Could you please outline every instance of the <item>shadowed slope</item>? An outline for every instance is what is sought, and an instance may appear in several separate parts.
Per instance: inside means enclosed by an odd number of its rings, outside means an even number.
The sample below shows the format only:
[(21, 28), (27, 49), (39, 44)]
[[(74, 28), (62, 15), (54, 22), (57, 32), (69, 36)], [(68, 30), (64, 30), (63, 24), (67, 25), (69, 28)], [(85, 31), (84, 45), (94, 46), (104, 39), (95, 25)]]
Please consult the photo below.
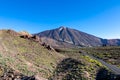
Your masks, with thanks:
[(79, 80), (77, 79), (82, 80), (84, 79), (85, 80), (88, 80), (83, 77), (82, 76), (82, 72), (81, 68), (83, 64), (79, 61), (77, 61), (76, 59), (68, 58), (67, 58), (63, 60), (58, 64), (53, 76), (54, 77), (52, 77), (48, 80)]
[(112, 74), (107, 70), (105, 68), (101, 68), (98, 72), (96, 76), (96, 80), (120, 80), (120, 75), (116, 75)]

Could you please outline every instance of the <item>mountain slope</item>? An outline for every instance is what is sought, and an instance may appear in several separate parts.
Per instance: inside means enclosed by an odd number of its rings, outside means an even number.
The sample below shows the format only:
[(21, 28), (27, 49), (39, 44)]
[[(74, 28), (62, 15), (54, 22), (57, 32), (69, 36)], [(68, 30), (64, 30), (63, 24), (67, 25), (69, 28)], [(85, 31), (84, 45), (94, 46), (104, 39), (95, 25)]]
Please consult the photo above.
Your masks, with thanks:
[[(105, 66), (104, 66), (99, 62), (93, 59), (88, 56), (84, 56), (82, 52), (78, 49), (61, 49), (60, 53), (56, 52), (53, 50), (49, 50), (45, 47), (40, 44), (40, 41), (32, 39), (33, 37), (31, 39), (31, 35), (24, 33), (25, 35), (16, 32), (11, 30), (0, 30), (0, 79), (3, 80), (15, 80), (16, 78), (13, 78), (15, 74), (15, 77), (19, 77), (21, 76), (23, 78), (18, 78), (20, 80), (36, 80), (33, 76), (31, 75), (34, 75), (38, 77), (36, 78), (40, 77), (37, 80), (63, 80), (63, 79), (68, 80), (75, 80), (79, 79), (90, 80), (94, 80), (97, 78), (95, 77), (101, 78), (101, 76), (97, 73), (101, 72), (101, 68), (102, 70), (102, 72), (107, 71), (105, 74), (105, 78), (103, 79), (110, 78), (108, 77), (113, 75), (112, 73), (107, 70)], [(20, 74), (18, 75), (20, 76), (16, 76), (16, 72)], [(26, 78), (26, 76), (31, 76), (33, 77), (30, 77)], [(103, 69), (104, 67), (104, 71)], [(14, 70), (15, 72), (13, 72)], [(24, 77), (25, 76), (25, 79)], [(8, 79), (9, 78), (11, 79)]]
[[(48, 38), (52, 39), (56, 41), (56, 45), (57, 43), (60, 44), (58, 43), (65, 44), (66, 43), (70, 45), (81, 46), (98, 46), (102, 45), (101, 39), (92, 35), (86, 34), (88, 33), (81, 32), (77, 30), (63, 27), (62, 27), (55, 29), (46, 31), (36, 34), (37, 35), (41, 37), (42, 38), (44, 38), (48, 39)], [(42, 39), (44, 40), (46, 39)]]
[(79, 31), (74, 29), (63, 27), (61, 27), (56, 29), (44, 31), (36, 34), (34, 35), (37, 35), (41, 37), (42, 41), (52, 45), (52, 46), (61, 47), (70, 47), (81, 46), (83, 47), (86, 46), (84, 47), (89, 46), (87, 47), (95, 46), (110, 45), (120, 45), (120, 40), (118, 39), (110, 40), (99, 38), (95, 36)]

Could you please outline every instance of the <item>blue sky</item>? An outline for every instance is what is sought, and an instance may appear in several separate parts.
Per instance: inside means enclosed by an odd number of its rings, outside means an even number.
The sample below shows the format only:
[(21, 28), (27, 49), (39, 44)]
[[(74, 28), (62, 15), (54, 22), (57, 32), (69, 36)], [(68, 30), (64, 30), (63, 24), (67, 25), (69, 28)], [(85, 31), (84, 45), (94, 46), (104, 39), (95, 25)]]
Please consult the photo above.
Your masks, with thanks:
[(0, 29), (12, 29), (18, 31), (26, 30), (27, 31), (31, 33), (35, 33), (40, 32), (46, 30), (53, 29), (62, 26), (73, 28), (102, 38), (109, 38), (107, 39), (114, 38), (120, 38), (120, 0), (0, 0)]

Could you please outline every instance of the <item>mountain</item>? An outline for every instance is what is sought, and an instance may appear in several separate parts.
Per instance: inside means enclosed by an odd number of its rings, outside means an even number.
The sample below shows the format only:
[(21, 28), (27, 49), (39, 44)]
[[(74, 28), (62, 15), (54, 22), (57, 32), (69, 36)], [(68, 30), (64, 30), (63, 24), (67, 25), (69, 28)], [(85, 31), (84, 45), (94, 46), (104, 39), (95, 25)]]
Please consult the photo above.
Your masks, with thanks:
[(108, 39), (107, 41), (107, 45), (116, 46), (120, 46), (120, 39)]
[(99, 46), (106, 45), (120, 45), (120, 40), (118, 39), (113, 39), (109, 40), (100, 38), (86, 33), (84, 32), (83, 32), (73, 29), (65, 27), (61, 26), (63, 27), (60, 27), (56, 29), (44, 31), (33, 35), (38, 35), (42, 40), (42, 41), (51, 45), (55, 47), (73, 47), (77, 46), (84, 47)]

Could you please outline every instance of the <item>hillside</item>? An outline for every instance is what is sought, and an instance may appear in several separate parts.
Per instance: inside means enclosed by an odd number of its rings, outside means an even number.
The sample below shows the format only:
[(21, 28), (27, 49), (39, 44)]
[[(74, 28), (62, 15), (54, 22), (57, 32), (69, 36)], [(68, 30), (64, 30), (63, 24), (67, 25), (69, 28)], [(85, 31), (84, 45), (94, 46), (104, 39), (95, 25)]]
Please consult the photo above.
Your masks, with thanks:
[(37, 36), (41, 37), (42, 41), (47, 43), (55, 47), (76, 47), (74, 46), (79, 47), (87, 47), (100, 46), (104, 46), (102, 45), (108, 46), (106, 45), (110, 46), (108, 45), (115, 46), (119, 46), (120, 44), (120, 40), (118, 39), (109, 39), (111, 40), (107, 39), (104, 39), (88, 34), (84, 32), (83, 32), (73, 29), (65, 27), (58, 27), (60, 28), (44, 31), (33, 35), (39, 35)]
[(47, 78), (48, 77), (53, 74), (52, 73), (52, 72), (59, 61), (60, 60), (64, 58), (65, 57), (60, 54), (59, 54), (54, 51), (50, 51), (45, 48), (39, 44), (39, 43), (32, 40), (21, 38), (19, 33), (16, 32), (11, 30), (1, 30), (0, 33), (0, 65), (5, 68), (10, 68), (25, 75), (30, 76), (35, 75), (39, 75), (39, 76)]

